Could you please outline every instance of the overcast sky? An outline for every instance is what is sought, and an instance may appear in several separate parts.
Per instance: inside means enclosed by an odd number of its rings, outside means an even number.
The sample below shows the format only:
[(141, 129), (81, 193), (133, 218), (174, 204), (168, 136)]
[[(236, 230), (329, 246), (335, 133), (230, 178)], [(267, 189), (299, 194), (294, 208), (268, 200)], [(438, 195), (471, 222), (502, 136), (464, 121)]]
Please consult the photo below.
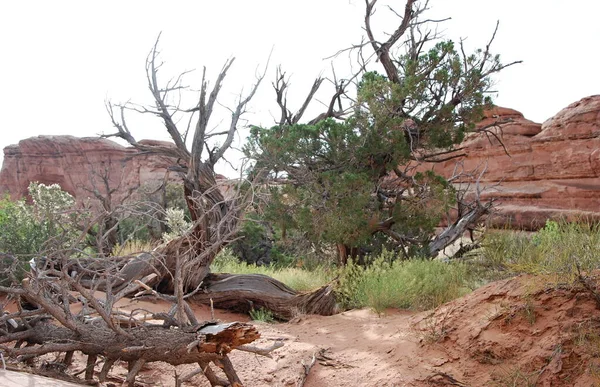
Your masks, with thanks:
[[(290, 100), (300, 100), (318, 73), (328, 74), (332, 61), (323, 59), (361, 40), (364, 0), (302, 0), (136, 1), (124, 0), (82, 1), (0, 1), (0, 76), (1, 94), (0, 148), (25, 138), (45, 134), (87, 136), (113, 132), (104, 107), (104, 100), (148, 102), (148, 94), (144, 71), (145, 58), (158, 33), (162, 31), (160, 47), (166, 64), (162, 76), (173, 76), (184, 70), (207, 68), (207, 73), (214, 78), (227, 58), (235, 56), (236, 62), (226, 81), (220, 103), (232, 105), (236, 96), (251, 87), (256, 69), (265, 65), (272, 47), (273, 52), (267, 78), (252, 103), (246, 119), (253, 124), (271, 125), (277, 112), (271, 84), (276, 65), (281, 64), (292, 77)], [(475, 48), (484, 46), (499, 19), (500, 27), (493, 49), (506, 62), (523, 59), (523, 64), (509, 68), (497, 76), (497, 104), (519, 110), (529, 119), (542, 122), (570, 103), (589, 95), (600, 93), (600, 23), (596, 20), (600, 12), (600, 2), (588, 0), (431, 0), (431, 17), (453, 17), (442, 26), (448, 39), (466, 38), (467, 47)], [(374, 19), (378, 31), (394, 31), (397, 19), (382, 6), (389, 3), (401, 10), (404, 0), (383, 1)], [(148, 120), (133, 120), (131, 129), (137, 138), (167, 138), (160, 126)], [(200, 82), (201, 70), (188, 75), (187, 84), (197, 87)], [(341, 55), (334, 62), (342, 70), (348, 63), (348, 57)]]

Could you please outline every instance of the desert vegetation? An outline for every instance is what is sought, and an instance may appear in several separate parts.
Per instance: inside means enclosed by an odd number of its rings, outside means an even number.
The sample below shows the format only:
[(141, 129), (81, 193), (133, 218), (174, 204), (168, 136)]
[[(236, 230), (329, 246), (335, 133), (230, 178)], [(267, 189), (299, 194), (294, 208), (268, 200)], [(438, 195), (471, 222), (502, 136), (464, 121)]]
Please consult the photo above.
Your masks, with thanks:
[[(517, 62), (505, 63), (491, 51), (496, 29), (485, 48), (469, 51), (463, 41), (452, 42), (437, 34), (437, 21), (424, 18), (428, 3), (407, 0), (403, 9), (394, 11), (401, 21), (389, 33), (377, 38), (372, 20), (378, 1), (365, 2), (364, 41), (341, 51), (356, 52), (358, 70), (342, 79), (333, 71), (329, 78), (317, 78), (297, 110), (288, 105), (289, 78), (280, 66), (272, 83), (280, 116), (272, 127), (252, 126), (243, 150), (248, 162), (238, 179), (219, 179), (214, 169), (230, 150), (249, 105), (267, 73), (268, 63), (229, 109), (231, 119), (224, 128), (214, 129), (213, 113), (233, 58), (226, 61), (212, 84), (205, 68), (197, 92), (184, 85), (185, 72), (168, 80), (163, 79), (159, 36), (146, 59), (146, 73), (152, 104), (105, 102), (114, 129), (103, 137), (118, 137), (141, 153), (154, 153), (172, 161), (168, 171), (179, 178), (180, 184), (166, 182), (151, 194), (135, 186), (117, 201), (119, 180), (101, 173), (91, 177), (90, 200), (77, 206), (74, 198), (58, 186), (31, 183), (27, 200), (0, 201), (1, 288), (6, 313), (0, 318), (0, 351), (25, 363), (52, 353), (65, 353), (54, 362), (68, 368), (76, 351), (87, 356), (84, 380), (105, 382), (117, 361), (129, 364), (125, 383), (134, 387), (138, 373), (147, 363), (194, 364), (197, 368), (174, 378), (178, 386), (201, 374), (213, 386), (242, 384), (229, 355), (236, 350), (269, 357), (282, 343), (276, 342), (265, 348), (248, 345), (261, 337), (254, 324), (198, 321), (190, 304), (202, 303), (250, 314), (252, 319), (270, 322), (291, 320), (307, 314), (330, 315), (351, 309), (370, 308), (381, 316), (391, 309), (432, 310), (433, 321), (444, 314), (436, 309), (494, 280), (525, 274), (536, 277), (534, 287), (578, 289), (600, 303), (594, 275), (600, 264), (600, 235), (597, 223), (550, 221), (537, 234), (485, 229), (486, 216), (493, 211), (493, 201), (484, 199), (480, 178), (487, 170), (486, 164), (470, 172), (458, 165), (453, 176), (443, 178), (424, 166), (458, 157), (457, 146), (466, 136), (486, 136), (503, 145), (496, 129), (506, 122), (478, 125), (486, 109), (492, 108), (491, 90), (494, 75)], [(160, 120), (173, 144), (138, 140), (127, 119), (132, 114), (148, 114)], [(146, 310), (121, 311), (116, 305), (124, 298), (154, 298), (172, 304), (168, 313), (152, 313)], [(328, 94), (324, 111), (307, 118), (316, 93)], [(440, 342), (447, 336), (447, 330), (434, 322), (426, 342)], [(530, 325), (536, 324), (534, 298), (524, 300), (523, 310)], [(459, 245), (454, 254), (445, 255), (454, 243)], [(316, 357), (306, 366), (303, 384)], [(332, 85), (329, 91), (322, 90), (323, 83)]]

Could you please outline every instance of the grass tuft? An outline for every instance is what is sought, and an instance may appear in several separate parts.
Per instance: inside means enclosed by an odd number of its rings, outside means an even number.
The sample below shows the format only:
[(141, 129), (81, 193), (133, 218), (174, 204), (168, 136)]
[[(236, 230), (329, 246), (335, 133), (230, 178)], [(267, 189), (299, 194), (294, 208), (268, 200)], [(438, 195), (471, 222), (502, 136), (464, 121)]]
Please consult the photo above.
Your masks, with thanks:
[(433, 308), (468, 293), (468, 273), (466, 265), (459, 263), (447, 263), (435, 260), (421, 260), (397, 261), (390, 263), (380, 256), (369, 267), (363, 268), (351, 263), (341, 270), (339, 291), (347, 307), (369, 307), (381, 314), (386, 308), (394, 308), (420, 310), (425, 310)]
[(502, 231), (490, 232), (486, 237), (484, 248), (479, 263), (485, 268), (484, 272), (491, 278), (523, 273), (544, 277), (548, 283), (556, 285), (561, 284), (574, 285), (578, 280), (578, 265), (584, 273), (589, 273), (600, 268), (600, 225), (585, 222), (575, 223), (548, 221), (543, 229), (532, 235)]
[(319, 268), (310, 271), (301, 268), (289, 267), (259, 266), (242, 262), (228, 249), (224, 249), (217, 257), (211, 266), (212, 271), (216, 272), (236, 274), (262, 274), (276, 279), (299, 292), (312, 291), (330, 282), (333, 278), (333, 272), (324, 268)]

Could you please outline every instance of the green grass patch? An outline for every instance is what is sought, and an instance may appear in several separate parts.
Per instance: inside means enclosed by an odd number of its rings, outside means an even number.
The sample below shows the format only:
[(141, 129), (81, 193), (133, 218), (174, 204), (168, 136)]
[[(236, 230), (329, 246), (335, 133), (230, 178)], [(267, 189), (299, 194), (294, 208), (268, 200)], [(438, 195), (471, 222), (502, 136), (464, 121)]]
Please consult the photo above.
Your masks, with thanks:
[(388, 262), (385, 251), (381, 257), (377, 259), (366, 269), (351, 263), (341, 270), (339, 291), (343, 304), (347, 307), (369, 307), (381, 314), (386, 308), (394, 308), (418, 310), (425, 310), (433, 308), (459, 297), (469, 292), (469, 277), (467, 266), (462, 263), (448, 263), (435, 260), (416, 260)]
[(275, 322), (275, 319), (272, 312), (270, 310), (263, 308), (259, 308), (261, 309), (252, 309), (249, 313), (250, 317), (255, 321), (259, 321), (269, 323)]
[(578, 268), (586, 274), (600, 268), (600, 225), (586, 222), (574, 223), (548, 221), (543, 229), (536, 233), (530, 234), (501, 231), (489, 232), (486, 237), (479, 263), (484, 269), (479, 271), (493, 279), (496, 277), (524, 273), (531, 274), (544, 277), (551, 284), (573, 284), (578, 279)]
[(301, 268), (291, 267), (282, 267), (250, 265), (240, 261), (229, 249), (225, 249), (217, 257), (211, 266), (211, 270), (215, 272), (237, 274), (262, 274), (276, 279), (297, 291), (302, 292), (314, 290), (330, 282), (334, 277), (334, 271), (321, 267), (309, 271)]

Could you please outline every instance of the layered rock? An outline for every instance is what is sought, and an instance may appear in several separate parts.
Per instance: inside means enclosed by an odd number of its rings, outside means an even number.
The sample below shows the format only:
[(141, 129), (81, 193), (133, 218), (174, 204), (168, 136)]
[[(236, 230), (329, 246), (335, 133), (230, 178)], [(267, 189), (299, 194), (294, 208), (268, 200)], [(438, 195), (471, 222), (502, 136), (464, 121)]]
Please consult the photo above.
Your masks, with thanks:
[[(461, 162), (465, 171), (486, 169), (479, 181), (486, 188), (481, 197), (496, 199), (498, 211), (492, 222), (497, 226), (536, 229), (542, 226), (547, 219), (578, 218), (600, 219), (600, 94), (573, 103), (542, 124), (534, 123), (515, 110), (497, 107), (487, 112), (479, 128), (488, 127), (495, 135), (483, 133), (472, 134), (461, 145), (463, 156), (456, 159), (424, 166), (448, 177), (454, 173), (457, 161)], [(27, 139), (4, 149), (4, 161), (0, 176), (0, 193), (5, 192), (16, 198), (26, 195), (29, 182), (36, 181), (47, 184), (57, 183), (81, 202), (94, 195), (89, 191), (102, 186), (102, 176), (108, 176), (112, 188), (118, 187), (114, 200), (124, 197), (129, 190), (142, 186), (157, 187), (163, 182), (168, 167), (175, 161), (155, 155), (141, 154), (131, 148), (127, 148), (105, 139), (64, 136), (40, 136)]]
[(493, 220), (496, 226), (509, 226), (526, 229), (538, 229), (549, 219), (567, 218), (600, 219), (600, 94), (585, 98), (570, 105), (540, 125), (525, 119), (522, 114), (514, 110), (499, 107), (488, 112), (479, 127), (489, 127), (498, 122), (510, 121), (491, 128), (502, 143), (492, 134), (476, 133), (467, 138), (461, 146), (466, 155), (460, 158), (426, 166), (447, 177), (451, 176), (458, 160), (462, 163), (465, 171), (486, 169), (480, 180), (487, 189), (481, 197), (497, 199), (498, 214)]
[(173, 159), (147, 154), (139, 154), (135, 149), (122, 146), (110, 140), (99, 138), (79, 138), (71, 136), (39, 136), (26, 139), (5, 148), (3, 165), (0, 174), (0, 193), (7, 193), (14, 199), (26, 196), (30, 182), (35, 181), (46, 184), (56, 183), (76, 198), (79, 203), (94, 197), (93, 190), (97, 189), (102, 196), (106, 194), (104, 179), (108, 179), (110, 189), (117, 189), (112, 198), (116, 204), (130, 192), (143, 186), (151, 190), (158, 187), (164, 181), (168, 166), (173, 166)]

